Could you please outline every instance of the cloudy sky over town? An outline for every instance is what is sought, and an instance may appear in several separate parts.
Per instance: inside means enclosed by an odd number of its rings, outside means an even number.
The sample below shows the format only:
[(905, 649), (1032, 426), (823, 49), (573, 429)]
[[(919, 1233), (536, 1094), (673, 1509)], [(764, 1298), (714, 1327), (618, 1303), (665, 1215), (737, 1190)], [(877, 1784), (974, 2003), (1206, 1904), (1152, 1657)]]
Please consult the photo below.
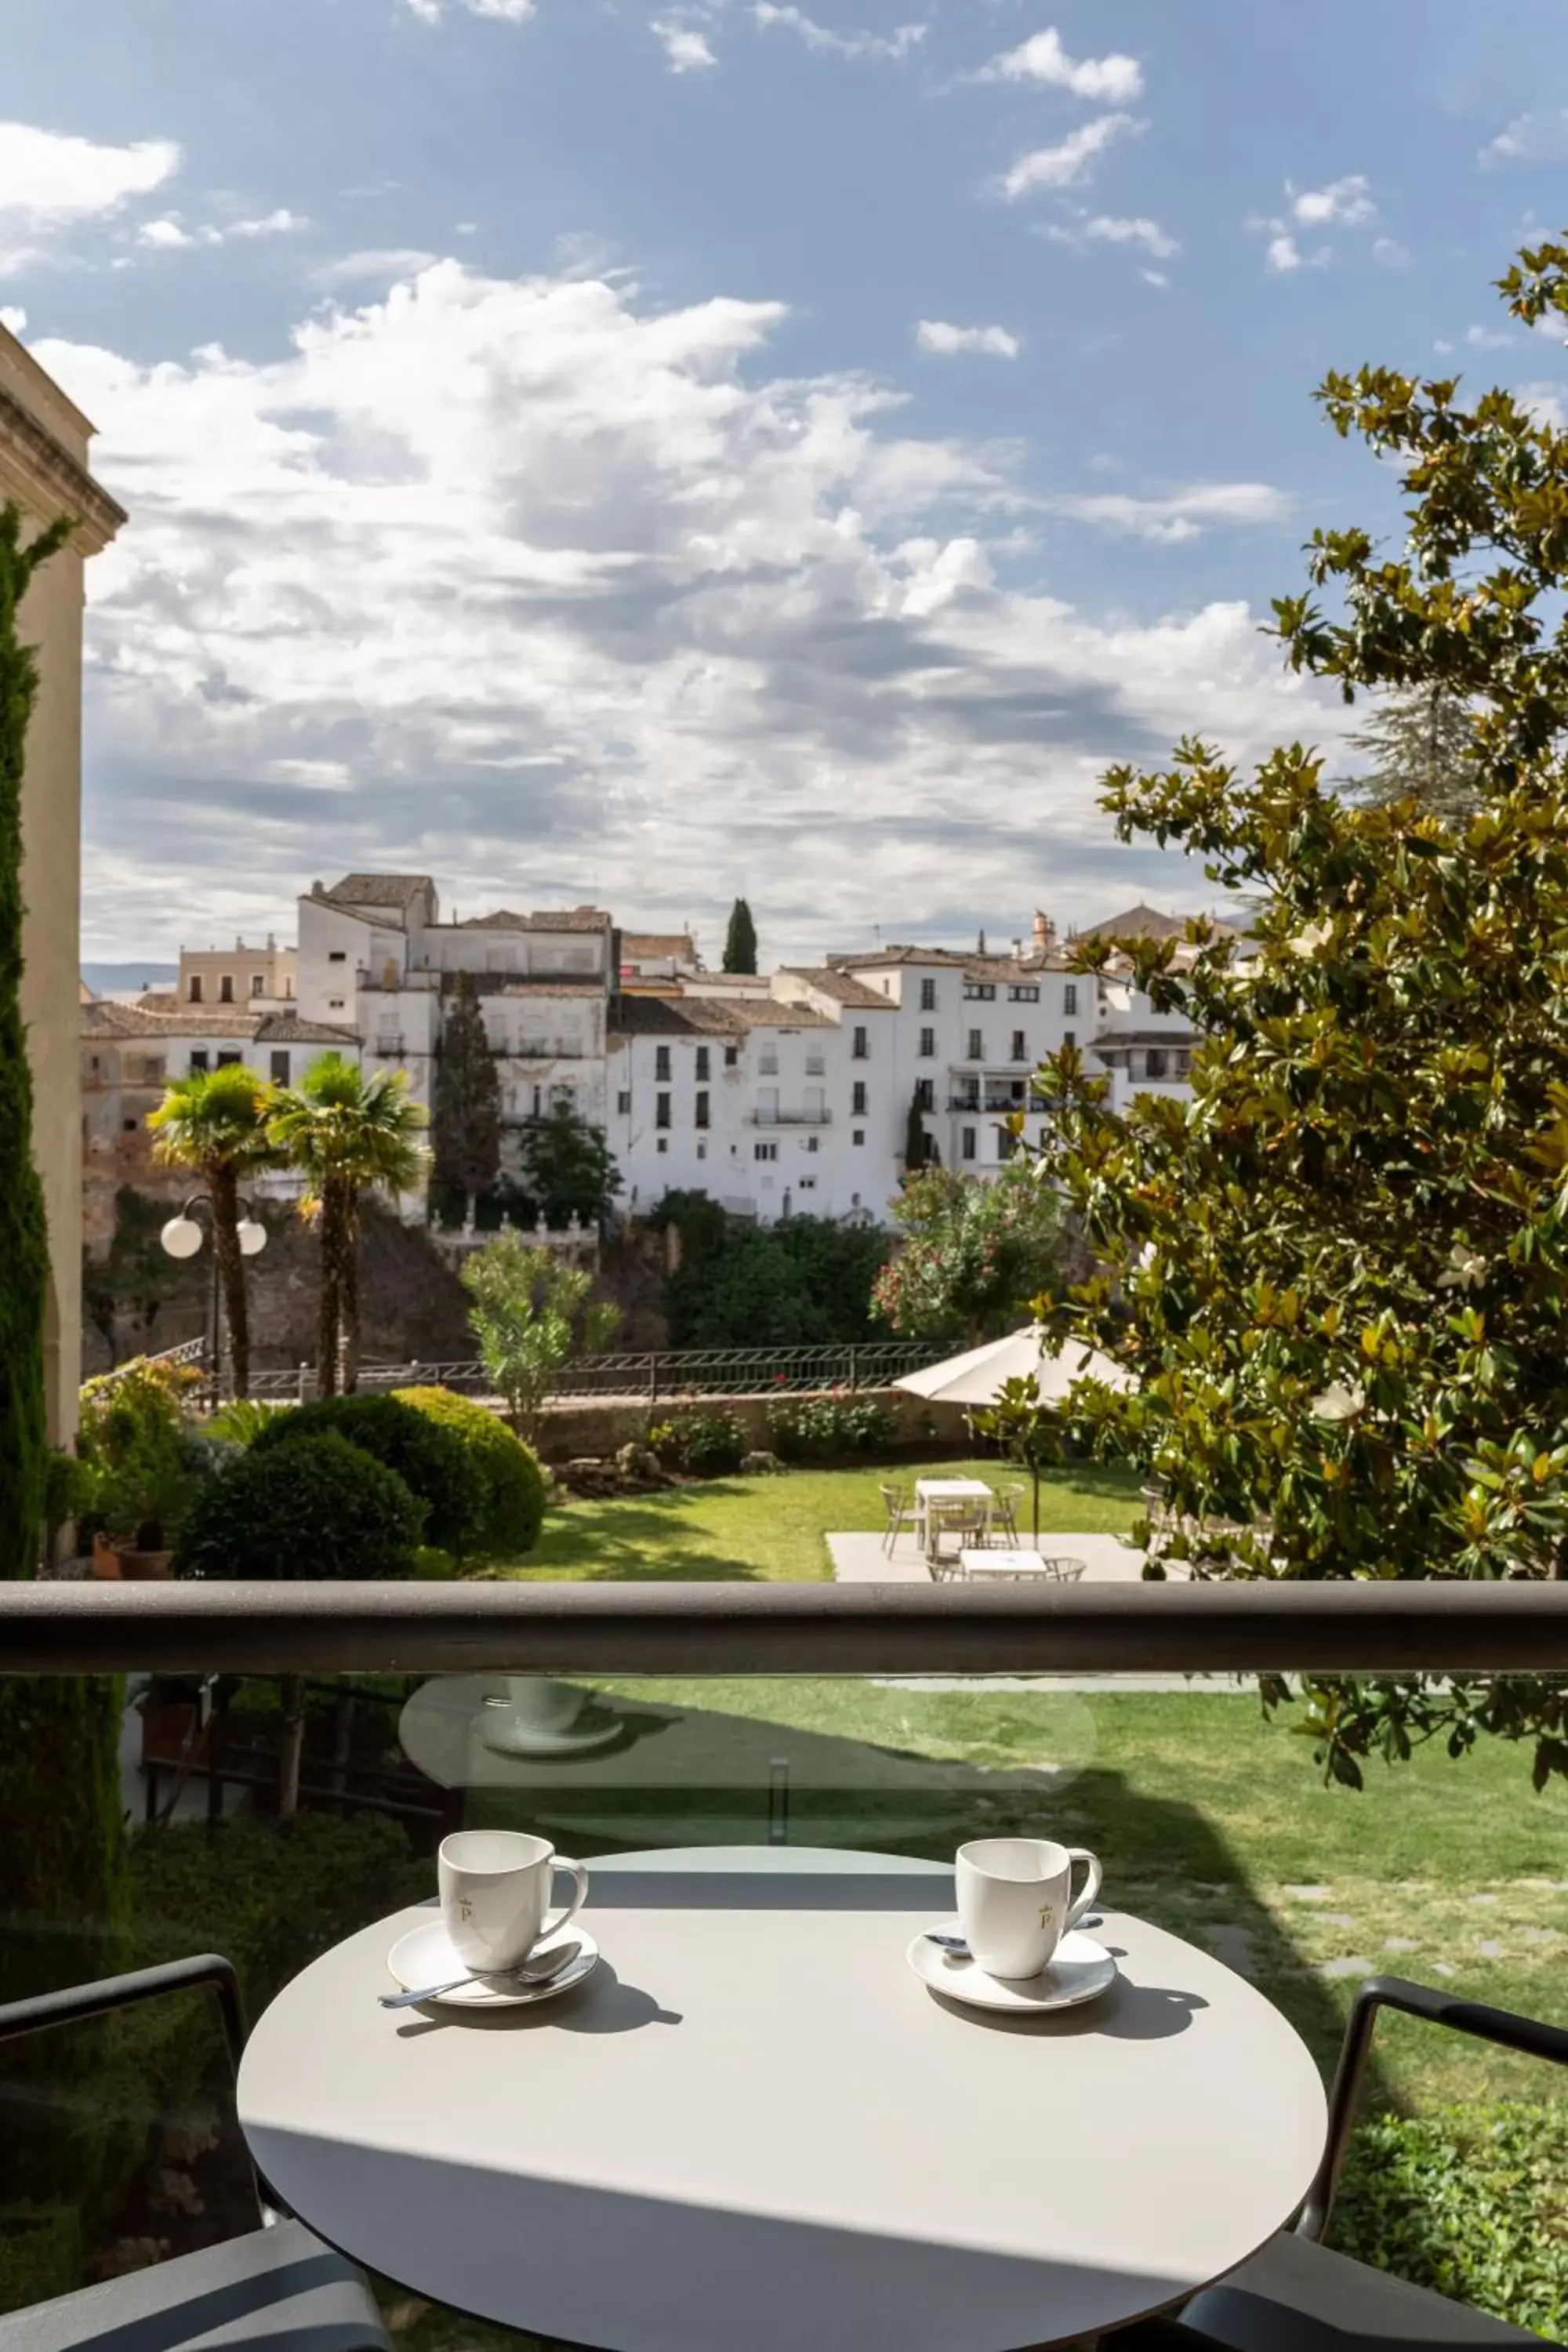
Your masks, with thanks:
[(1343, 715), (1280, 670), (1268, 601), (1301, 584), (1300, 544), (1316, 522), (1399, 527), (1394, 486), (1324, 427), (1309, 395), (1326, 367), (1368, 359), (1524, 388), (1554, 418), (1568, 379), (1557, 344), (1512, 328), (1489, 287), (1520, 241), (1561, 226), (1568, 141), (1568, 26), (1559, 0), (1510, 0), (1505, 17), (1452, 0), (8, 0), (0, 127), (0, 314), (97, 423), (96, 467), (132, 522), (91, 574), (83, 943), (93, 955), (153, 955), (237, 929), (289, 929), (295, 891), (356, 866), (432, 871), (460, 914), (598, 899), (630, 925), (696, 921), (711, 950), (731, 897), (747, 891), (773, 958), (868, 940), (1016, 933), (1039, 902), (1065, 923), (1128, 903), (1211, 904), (1202, 873), (1113, 839), (1095, 798), (1099, 772), (1201, 729), (1244, 760), (1281, 737), (1336, 743)]

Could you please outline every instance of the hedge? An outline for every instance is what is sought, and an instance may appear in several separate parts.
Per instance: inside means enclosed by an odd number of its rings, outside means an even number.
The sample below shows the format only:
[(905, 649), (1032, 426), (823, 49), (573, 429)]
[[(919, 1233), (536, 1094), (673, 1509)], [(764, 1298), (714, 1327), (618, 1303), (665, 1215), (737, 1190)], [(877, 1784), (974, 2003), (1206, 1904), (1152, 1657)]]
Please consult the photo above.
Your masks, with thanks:
[(393, 1391), (394, 1399), (458, 1438), (480, 1482), (478, 1517), (468, 1548), (478, 1554), (511, 1558), (533, 1549), (541, 1531), (546, 1501), (545, 1478), (535, 1454), (493, 1412), (481, 1404), (441, 1386), (419, 1386)]
[(484, 1506), (481, 1484), (470, 1456), (450, 1429), (391, 1395), (356, 1394), (321, 1399), (271, 1417), (257, 1433), (251, 1450), (258, 1453), (329, 1432), (349, 1442), (395, 1472), (426, 1509), (422, 1540), (459, 1557), (469, 1543)]
[(255, 1446), (202, 1487), (183, 1532), (174, 1567), (180, 1575), (216, 1580), (383, 1579), (414, 1574), (425, 1509), (397, 1474), (342, 1436), (324, 1431), (274, 1447)]

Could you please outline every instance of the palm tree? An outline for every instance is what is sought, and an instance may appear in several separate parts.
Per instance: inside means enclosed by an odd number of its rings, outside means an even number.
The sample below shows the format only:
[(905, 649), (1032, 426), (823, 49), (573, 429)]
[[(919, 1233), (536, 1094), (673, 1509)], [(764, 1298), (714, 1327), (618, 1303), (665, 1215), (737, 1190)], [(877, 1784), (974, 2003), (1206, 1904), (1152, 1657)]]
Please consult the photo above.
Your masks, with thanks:
[(238, 1238), (241, 1183), (249, 1177), (279, 1161), (268, 1130), (272, 1088), (253, 1068), (232, 1063), (210, 1072), (194, 1071), (169, 1083), (162, 1102), (147, 1121), (156, 1137), (155, 1156), (164, 1164), (191, 1170), (204, 1180), (211, 1205), (214, 1247), (228, 1328), (233, 1383), (237, 1398), (248, 1394), (249, 1354), (248, 1308), (245, 1263)]
[(410, 1098), (405, 1073), (381, 1070), (369, 1076), (337, 1054), (327, 1054), (310, 1066), (298, 1085), (273, 1092), (268, 1131), (275, 1146), (308, 1180), (301, 1213), (319, 1226), (322, 1254), (317, 1368), (320, 1393), (331, 1395), (337, 1389), (340, 1333), (343, 1343), (343, 1387), (352, 1391), (357, 1385), (359, 1339), (358, 1253), (361, 1193), (371, 1186), (407, 1192), (421, 1180), (428, 1155), (419, 1138), (427, 1118), (424, 1108)]

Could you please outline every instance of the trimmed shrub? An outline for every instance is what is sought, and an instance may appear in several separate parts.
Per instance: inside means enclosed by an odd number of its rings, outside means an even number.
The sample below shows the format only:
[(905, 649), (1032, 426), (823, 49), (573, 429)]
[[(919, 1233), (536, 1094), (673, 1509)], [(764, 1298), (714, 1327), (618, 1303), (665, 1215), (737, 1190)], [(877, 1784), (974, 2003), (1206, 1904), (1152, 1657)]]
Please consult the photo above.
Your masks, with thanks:
[(1554, 2341), (1568, 2336), (1568, 2106), (1455, 2104), (1415, 2118), (1383, 2114), (1362, 2124), (1352, 2137), (1329, 2239), (1335, 2249)]
[(874, 1454), (889, 1449), (897, 1433), (897, 1415), (891, 1409), (870, 1399), (836, 1391), (826, 1395), (780, 1399), (768, 1408), (767, 1427), (772, 1448), (785, 1463), (828, 1459), (851, 1454)]
[(649, 1427), (647, 1442), (660, 1462), (694, 1476), (721, 1476), (737, 1472), (751, 1443), (746, 1424), (737, 1413), (721, 1409), (692, 1411), (675, 1414)]
[(469, 1542), (483, 1510), (483, 1484), (468, 1451), (451, 1429), (392, 1395), (355, 1394), (321, 1399), (277, 1415), (256, 1434), (251, 1451), (259, 1453), (330, 1433), (340, 1436), (395, 1472), (426, 1509), (423, 1540), (458, 1556)]
[(202, 1489), (187, 1520), (175, 1562), (178, 1574), (200, 1578), (262, 1580), (378, 1579), (411, 1575), (426, 1509), (398, 1474), (344, 1437), (325, 1430), (296, 1436), (287, 1444), (255, 1446)]
[(395, 1391), (395, 1400), (458, 1439), (480, 1486), (478, 1512), (468, 1549), (478, 1554), (509, 1557), (529, 1552), (537, 1542), (545, 1509), (546, 1480), (536, 1455), (497, 1415), (481, 1404), (438, 1385)]

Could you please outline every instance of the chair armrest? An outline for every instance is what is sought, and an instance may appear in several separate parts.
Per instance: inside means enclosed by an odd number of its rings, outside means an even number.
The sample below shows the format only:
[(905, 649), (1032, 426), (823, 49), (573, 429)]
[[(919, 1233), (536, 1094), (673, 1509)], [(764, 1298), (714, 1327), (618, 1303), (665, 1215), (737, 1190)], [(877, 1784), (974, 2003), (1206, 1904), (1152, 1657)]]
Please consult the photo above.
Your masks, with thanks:
[(217, 1995), (228, 2055), (236, 2075), (246, 2039), (239, 1982), (232, 1964), (217, 1954), (205, 1954), (126, 1972), (86, 1985), (61, 1989), (0, 2005), (0, 2042), (62, 2024), (84, 2021), (149, 1999), (209, 1985)]
[(1379, 1976), (1363, 1982), (1353, 2001), (1329, 2101), (1329, 2126), (1324, 2157), (1296, 2225), (1297, 2233), (1316, 2240), (1322, 2237), (1345, 2157), (1377, 2011), (1386, 2008), (1552, 2063), (1568, 2065), (1568, 2030), (1392, 1976)]

